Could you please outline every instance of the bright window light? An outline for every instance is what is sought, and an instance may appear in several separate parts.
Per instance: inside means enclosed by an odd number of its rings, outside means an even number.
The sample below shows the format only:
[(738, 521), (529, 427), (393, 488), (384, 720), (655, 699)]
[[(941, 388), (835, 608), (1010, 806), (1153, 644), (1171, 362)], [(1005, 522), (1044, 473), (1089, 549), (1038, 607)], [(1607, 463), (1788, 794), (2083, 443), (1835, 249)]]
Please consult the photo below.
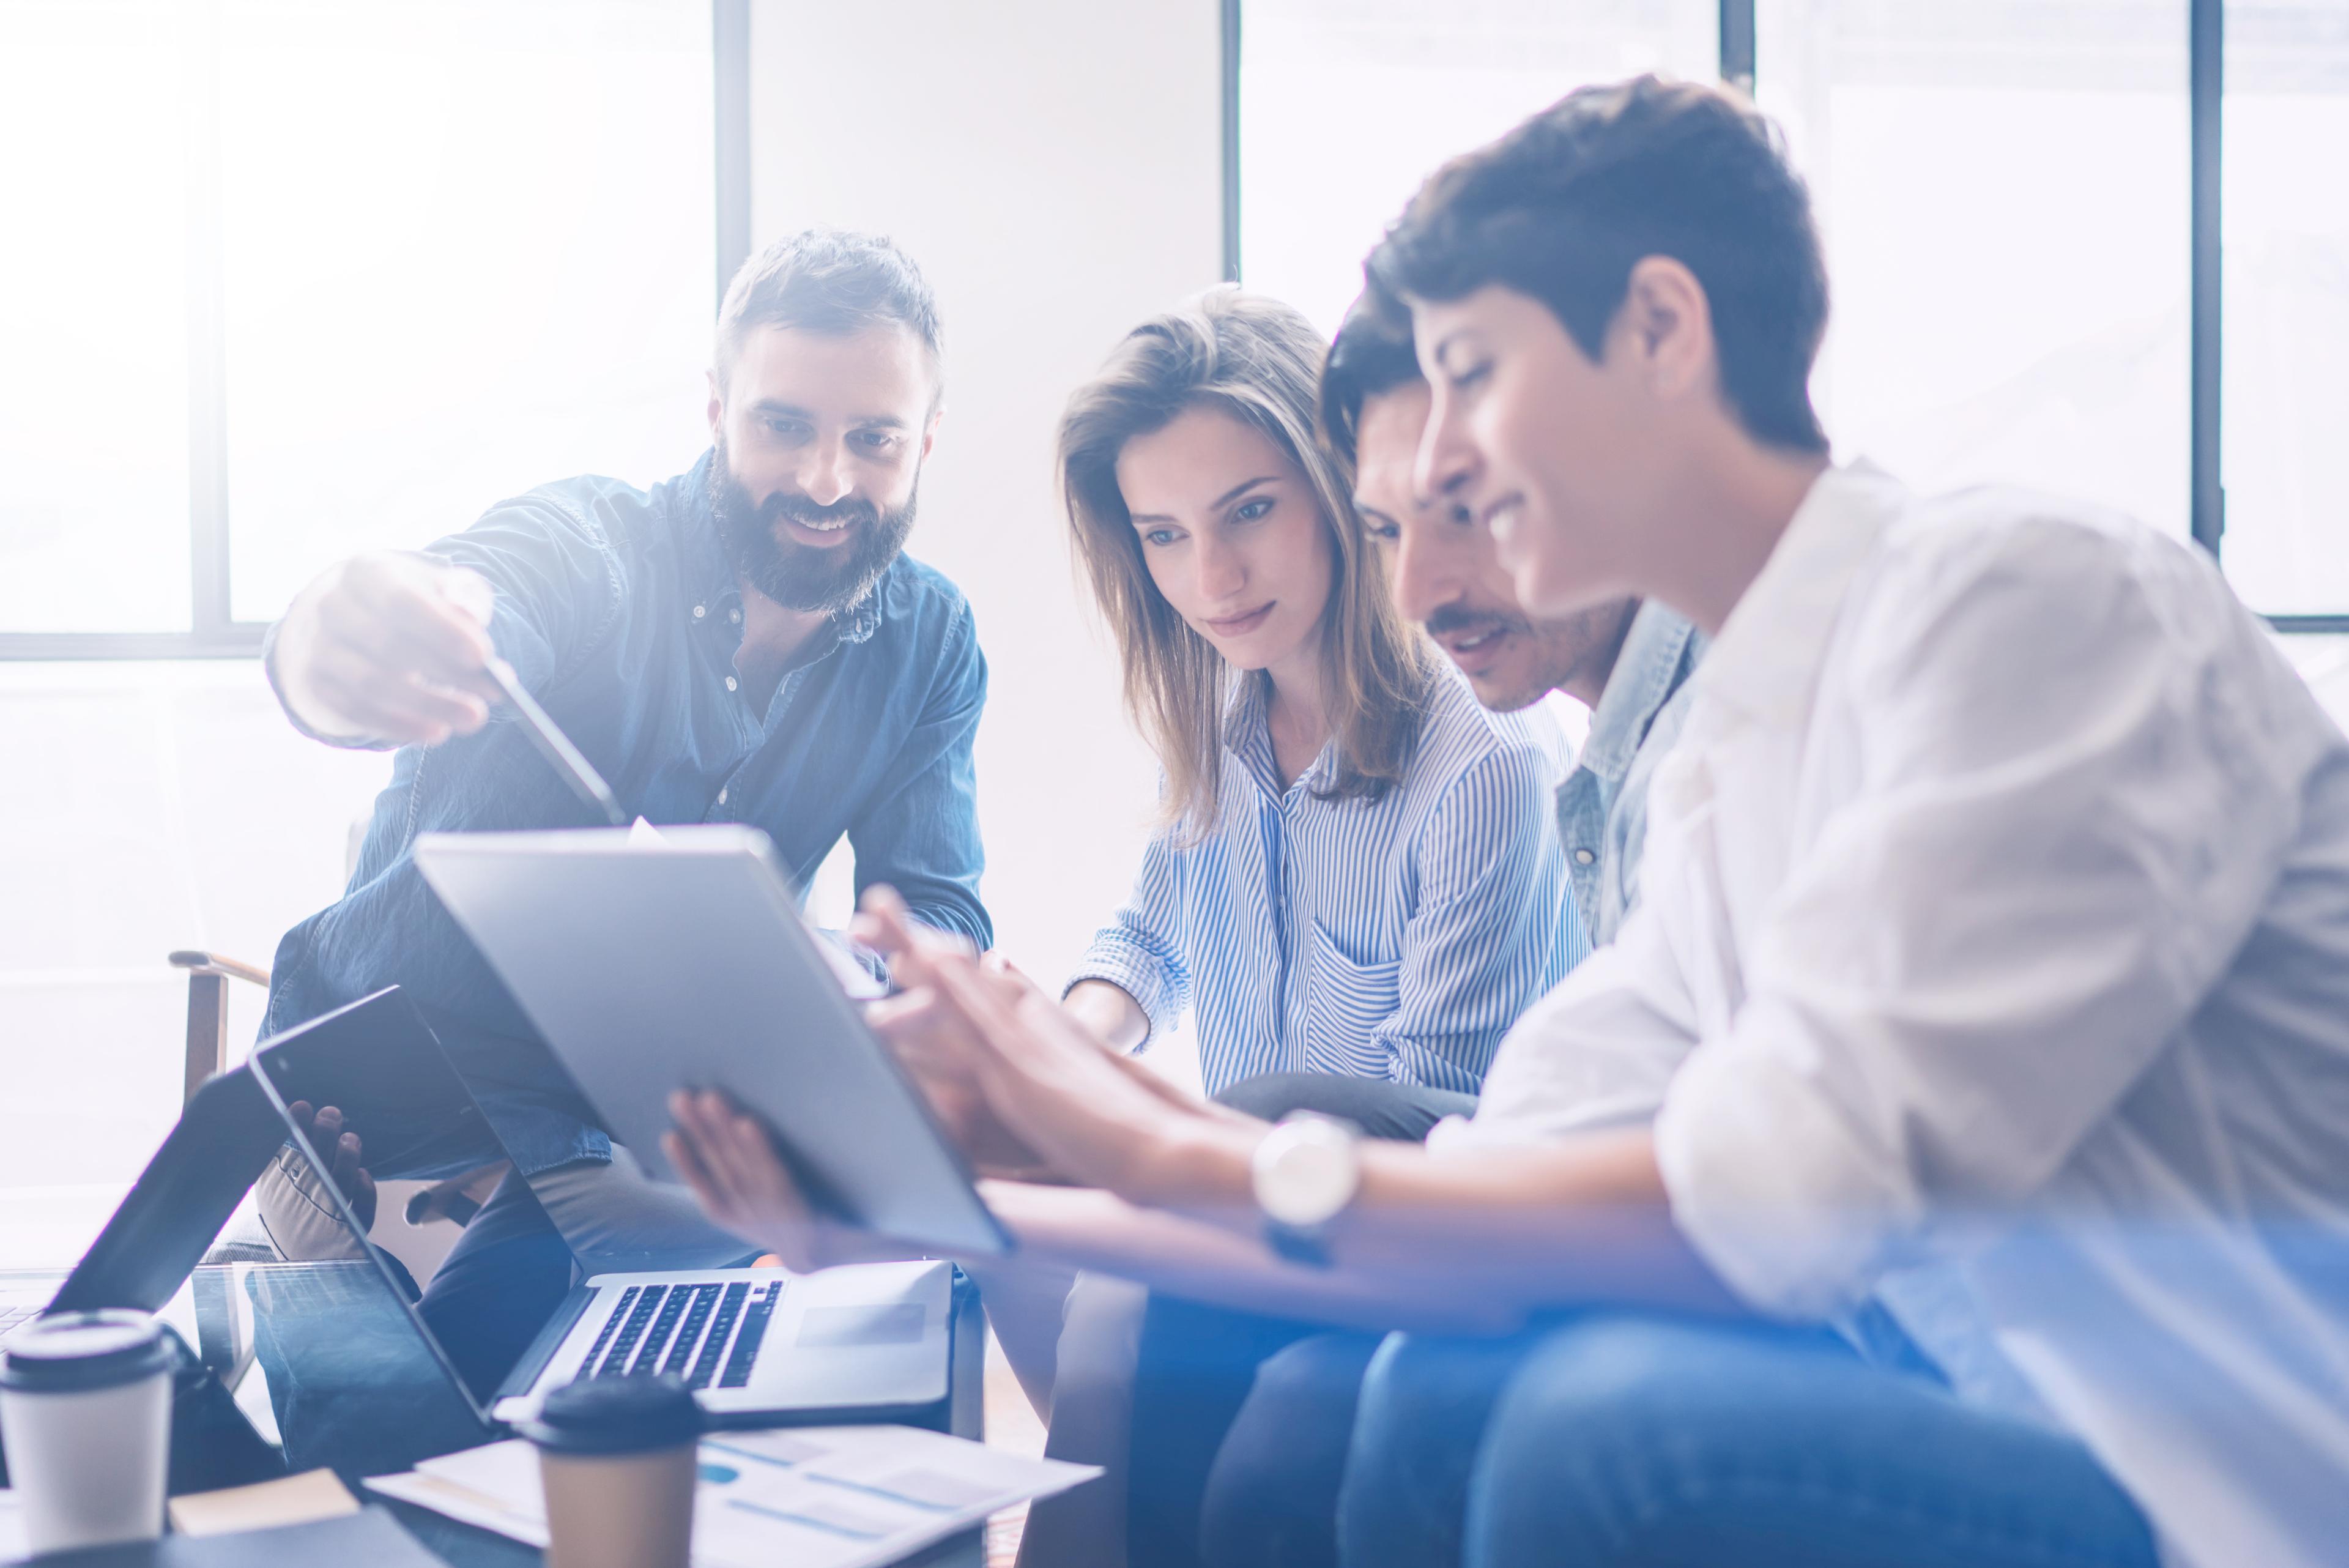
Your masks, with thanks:
[(1550, 0), (1461, 0), (1438, 6), (1415, 0), (1247, 0), (1243, 15), (1240, 99), (1241, 275), (1247, 288), (1289, 301), (1331, 335), (1361, 286), (1361, 262), (1425, 176), (1450, 157), (1482, 144), (1578, 86), (1653, 69), (1701, 80), (1717, 75), (1717, 0), (1601, 0), (1562, 6)]
[(9, 236), (0, 246), (0, 631), (185, 632), (191, 622), (187, 263), (186, 65), (176, 8), (103, 0), (16, 0), (0, 9), (0, 215)]
[(273, 619), (309, 575), (354, 549), (419, 544), (468, 524), (492, 502), (556, 478), (592, 471), (646, 484), (686, 468), (708, 440), (700, 412), (714, 310), (713, 114), (708, 0), (500, 0), (499, 4), (237, 5), (225, 16), (220, 54), (233, 610), (238, 620)]
[(1868, 455), (1923, 492), (1994, 480), (2036, 486), (2116, 505), (2182, 537), (2189, 533), (2189, 109), (2186, 0), (2103, 0), (2096, 5), (1986, 6), (1934, 0), (1760, 0), (1756, 68), (1762, 106), (1784, 122), (1820, 213), (1833, 291), (1832, 318), (1813, 389), (1840, 456)]
[(2221, 445), (2227, 509), (2221, 558), (2245, 601), (2271, 614), (2339, 614), (2349, 609), (2349, 473), (2337, 445), (2349, 424), (2349, 175), (2340, 165), (2349, 144), (2349, 6), (2337, 0), (2229, 7), (2222, 140), (2223, 347)]
[(269, 621), (314, 572), (355, 549), (418, 545), (466, 525), (492, 503), (551, 479), (594, 471), (644, 484), (683, 469), (707, 442), (699, 410), (714, 309), (714, 136), (709, 0), (14, 0), (0, 11), (0, 199), (16, 234), (42, 241), (0, 247), (0, 453), (12, 477), (0, 500), (0, 631), (184, 630), (190, 625), (190, 561), (207, 484), (225, 505), (230, 616)]

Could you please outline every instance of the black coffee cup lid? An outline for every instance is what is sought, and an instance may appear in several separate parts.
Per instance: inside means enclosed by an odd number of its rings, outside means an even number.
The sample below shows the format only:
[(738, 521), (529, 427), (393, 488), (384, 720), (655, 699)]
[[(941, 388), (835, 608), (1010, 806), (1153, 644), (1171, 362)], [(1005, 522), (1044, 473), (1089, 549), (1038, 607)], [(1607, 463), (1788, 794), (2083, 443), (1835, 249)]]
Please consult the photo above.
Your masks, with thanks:
[(704, 1428), (702, 1414), (689, 1388), (674, 1373), (597, 1378), (568, 1384), (548, 1394), (535, 1420), (520, 1424), (516, 1429), (543, 1449), (562, 1454), (614, 1455), (666, 1449), (697, 1440)]
[(67, 1393), (94, 1390), (132, 1383), (171, 1368), (173, 1356), (153, 1320), (145, 1314), (118, 1308), (50, 1314), (16, 1330), (0, 1356), (0, 1387), (28, 1393)]

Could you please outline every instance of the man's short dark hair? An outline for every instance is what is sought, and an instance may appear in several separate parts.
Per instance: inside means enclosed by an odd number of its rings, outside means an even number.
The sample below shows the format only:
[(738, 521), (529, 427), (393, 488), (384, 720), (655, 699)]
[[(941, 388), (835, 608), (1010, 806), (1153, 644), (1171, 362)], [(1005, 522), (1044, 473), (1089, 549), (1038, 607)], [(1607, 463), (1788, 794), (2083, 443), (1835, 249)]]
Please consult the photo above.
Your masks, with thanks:
[(1759, 441), (1809, 452), (1828, 445), (1808, 397), (1808, 376), (1827, 321), (1826, 277), (1805, 184), (1790, 165), (1775, 126), (1749, 106), (1717, 88), (1644, 76), (1623, 83), (1579, 88), (1487, 146), (1452, 161), (1428, 180), (1371, 259), (1372, 277), (1393, 294), (1433, 301), (1454, 301), (1489, 285), (1503, 286), (1544, 303), (1589, 358), (1599, 360), (1637, 262), (1657, 254), (1681, 261), (1702, 286), (1709, 302), (1723, 396), (1744, 428)]
[(1371, 399), (1422, 379), (1407, 308), (1374, 285), (1351, 306), (1324, 361), (1319, 390), (1319, 415), (1323, 441), (1350, 472), (1357, 462), (1359, 425), (1363, 408)]
[(729, 284), (717, 322), (716, 361), (721, 384), (728, 382), (744, 340), (755, 327), (776, 326), (835, 336), (850, 335), (877, 325), (895, 323), (908, 328), (926, 349), (935, 374), (941, 369), (942, 337), (935, 296), (914, 262), (887, 237), (843, 230), (811, 228), (784, 238), (745, 262)]

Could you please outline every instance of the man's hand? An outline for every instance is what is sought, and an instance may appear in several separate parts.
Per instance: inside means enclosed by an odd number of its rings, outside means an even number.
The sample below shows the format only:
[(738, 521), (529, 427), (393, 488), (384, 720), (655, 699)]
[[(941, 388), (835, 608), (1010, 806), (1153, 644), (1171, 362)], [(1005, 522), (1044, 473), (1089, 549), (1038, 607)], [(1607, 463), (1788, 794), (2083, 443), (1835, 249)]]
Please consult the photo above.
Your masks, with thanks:
[(713, 1223), (773, 1252), (785, 1268), (805, 1273), (846, 1262), (895, 1260), (916, 1254), (883, 1238), (868, 1237), (815, 1216), (774, 1147), (765, 1128), (717, 1091), (676, 1091), (669, 1098), (674, 1128), (662, 1136), (663, 1149)]
[(372, 1231), (378, 1207), (378, 1193), (374, 1179), (362, 1164), (363, 1147), (359, 1135), (344, 1127), (342, 1113), (332, 1105), (314, 1111), (306, 1101), (295, 1101), (288, 1108), (293, 1117), (320, 1158), (327, 1162), (326, 1175), (334, 1181), (353, 1210), (363, 1231)]
[(272, 672), (289, 711), (315, 732), (342, 740), (432, 744), (481, 729), (498, 691), (484, 671), (493, 650), (487, 628), (493, 595), (480, 575), (408, 552), (381, 552), (355, 556), (325, 572), (299, 595), (279, 627), (272, 653)]

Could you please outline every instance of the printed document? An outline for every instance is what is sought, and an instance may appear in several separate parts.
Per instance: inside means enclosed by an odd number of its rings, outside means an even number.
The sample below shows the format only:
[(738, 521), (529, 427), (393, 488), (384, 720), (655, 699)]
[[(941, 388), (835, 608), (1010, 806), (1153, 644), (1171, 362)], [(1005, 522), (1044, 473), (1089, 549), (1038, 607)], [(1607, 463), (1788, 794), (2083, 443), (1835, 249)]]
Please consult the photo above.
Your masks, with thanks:
[[(692, 1555), (695, 1568), (769, 1568), (781, 1562), (801, 1568), (872, 1568), (979, 1523), (995, 1511), (1065, 1490), (1099, 1474), (1099, 1468), (1023, 1457), (938, 1433), (895, 1425), (716, 1432), (701, 1441)], [(537, 1456), (528, 1441), (514, 1439), (423, 1461), (410, 1473), (367, 1480), (369, 1490), (543, 1548), (548, 1540)]]

